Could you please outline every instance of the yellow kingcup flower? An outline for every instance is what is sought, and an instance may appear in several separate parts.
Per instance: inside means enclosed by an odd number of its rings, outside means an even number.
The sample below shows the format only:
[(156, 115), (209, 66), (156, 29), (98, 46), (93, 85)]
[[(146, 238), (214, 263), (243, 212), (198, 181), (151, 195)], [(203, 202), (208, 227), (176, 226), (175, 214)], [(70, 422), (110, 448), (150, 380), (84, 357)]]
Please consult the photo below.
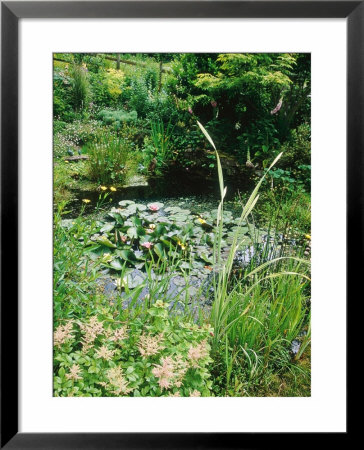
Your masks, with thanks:
[(207, 222), (205, 220), (200, 217), (199, 216), (198, 220), (201, 224), (205, 224)]
[(183, 249), (181, 250), (185, 250), (187, 246), (187, 245), (184, 244), (180, 241), (178, 241), (178, 245)]
[(117, 189), (114, 187), (110, 187), (110, 189), (112, 192), (116, 192)]
[(104, 191), (108, 189), (106, 188), (108, 187), (104, 186), (99, 187), (102, 188), (100, 189)]
[(305, 237), (310, 240), (311, 240), (311, 235), (307, 234), (305, 234)]
[(65, 163), (69, 163), (69, 161), (67, 160), (65, 160)]
[(91, 202), (91, 200), (87, 199), (82, 199), (82, 202), (86, 203), (86, 204)]

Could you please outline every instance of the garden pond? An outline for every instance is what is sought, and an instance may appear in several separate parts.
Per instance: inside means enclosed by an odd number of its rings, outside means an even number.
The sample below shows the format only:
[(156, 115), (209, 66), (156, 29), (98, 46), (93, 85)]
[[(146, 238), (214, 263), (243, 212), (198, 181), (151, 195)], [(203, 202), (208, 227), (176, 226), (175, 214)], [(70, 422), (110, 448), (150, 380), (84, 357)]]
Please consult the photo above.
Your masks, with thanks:
[[(196, 187), (189, 183), (169, 184), (169, 192), (162, 183), (142, 184), (139, 179), (136, 185), (112, 191), (79, 192), (79, 200), (73, 203), (70, 218), (62, 221), (62, 225), (70, 229), (77, 224), (76, 213), (83, 206), (83, 214), (87, 216), (88, 210), (94, 212), (97, 204), (101, 207), (96, 226), (87, 238), (83, 238), (85, 261), (100, 265), (100, 275), (97, 281), (100, 289), (111, 301), (121, 300), (124, 308), (133, 303), (141, 303), (151, 292), (158, 293), (158, 298), (169, 303), (174, 310), (197, 311), (202, 306), (208, 311), (213, 299), (214, 273), (219, 270), (218, 262), (214, 260), (214, 246), (218, 200), (216, 186), (208, 181), (198, 188), (206, 193), (191, 194)], [(240, 221), (242, 206), (238, 201), (231, 200), (224, 203), (223, 223), (220, 264), (227, 259), (234, 239), (238, 241), (238, 250), (234, 257), (234, 274), (241, 277), (246, 270), (273, 258), (295, 252), (301, 248), (302, 242), (285, 238), (281, 234)]]

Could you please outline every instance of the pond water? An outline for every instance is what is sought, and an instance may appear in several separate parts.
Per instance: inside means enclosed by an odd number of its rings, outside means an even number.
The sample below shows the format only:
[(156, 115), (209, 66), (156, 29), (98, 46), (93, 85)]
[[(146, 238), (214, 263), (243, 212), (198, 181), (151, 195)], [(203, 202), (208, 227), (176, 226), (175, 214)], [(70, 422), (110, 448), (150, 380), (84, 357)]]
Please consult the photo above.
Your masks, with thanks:
[[(118, 188), (116, 192), (112, 192), (108, 191), (107, 206), (115, 206), (122, 200), (133, 200), (141, 203), (145, 203), (158, 201), (163, 203), (167, 206), (185, 206), (197, 213), (217, 208), (220, 196), (218, 180), (198, 177), (193, 177), (186, 174), (177, 173), (166, 177), (153, 177), (147, 178), (139, 176), (132, 180), (128, 186)], [(73, 200), (69, 203), (68, 208), (71, 212), (68, 217), (74, 217), (78, 216), (81, 210), (85, 205), (82, 201), (84, 198), (90, 200), (85, 209), (84, 214), (93, 213), (104, 193), (96, 189), (94, 190), (73, 190)], [(227, 190), (225, 209), (238, 213), (240, 208), (238, 202), (233, 202), (240, 192), (247, 192), (249, 180), (237, 179), (227, 179), (225, 183)]]
[[(189, 210), (192, 216), (212, 212), (217, 209), (219, 202), (219, 189), (218, 180), (195, 178), (187, 176), (183, 177), (153, 178), (136, 177), (131, 185), (119, 189), (115, 192), (97, 190), (91, 191), (74, 191), (75, 199), (71, 204), (71, 214), (67, 215), (68, 219), (63, 222), (73, 222), (69, 219), (79, 216), (82, 206), (84, 210), (84, 215), (93, 214), (99, 204), (100, 217), (114, 207), (118, 208), (121, 200), (131, 200), (139, 204), (145, 205), (155, 202), (163, 202), (163, 208), (157, 213), (164, 216), (170, 207), (178, 207), (184, 210)], [(201, 267), (190, 272), (187, 286), (185, 278), (180, 273), (176, 273), (171, 276), (160, 297), (178, 309), (187, 306), (180, 303), (180, 298), (186, 297), (185, 291), (189, 299), (188, 306), (191, 308), (196, 300), (207, 309), (211, 306), (213, 295), (212, 283), (213, 279), (213, 274), (210, 267), (204, 266), (204, 262)], [(238, 270), (247, 267), (252, 259), (258, 264), (282, 255), (283, 235), (277, 234), (271, 243), (267, 231), (256, 229), (260, 237), (260, 244), (256, 245), (248, 244), (237, 251), (234, 261), (234, 265)], [(227, 188), (227, 194), (224, 206), (224, 211), (230, 211), (235, 218), (239, 217), (242, 211), (242, 207), (238, 200), (238, 192), (248, 192), (246, 183), (232, 179), (224, 181)], [(125, 308), (130, 300), (117, 288), (117, 277), (107, 269), (98, 279), (99, 286), (109, 298), (115, 300), (119, 297), (123, 297)], [(142, 302), (145, 297), (150, 294), (151, 285), (144, 272), (135, 267), (127, 276), (127, 283), (129, 287), (143, 287), (138, 296), (137, 302)], [(222, 250), (222, 255), (225, 259), (230, 249), (228, 243)], [(285, 241), (284, 245), (293, 248), (297, 246), (296, 241)], [(106, 192), (107, 196), (105, 201), (100, 203)], [(82, 199), (90, 200), (88, 204), (83, 203)], [(154, 281), (158, 283), (158, 277)]]

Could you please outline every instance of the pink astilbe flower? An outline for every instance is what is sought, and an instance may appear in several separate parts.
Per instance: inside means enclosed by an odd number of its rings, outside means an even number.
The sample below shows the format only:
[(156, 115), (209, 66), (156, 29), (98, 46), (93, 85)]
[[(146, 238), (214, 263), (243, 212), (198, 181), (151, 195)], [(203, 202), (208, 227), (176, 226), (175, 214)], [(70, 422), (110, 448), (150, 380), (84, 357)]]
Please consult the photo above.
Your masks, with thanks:
[(188, 369), (187, 364), (180, 355), (177, 355), (175, 360), (168, 356), (164, 358), (161, 358), (161, 365), (155, 364), (155, 368), (151, 370), (153, 374), (156, 378), (159, 378), (158, 383), (162, 390), (175, 386), (179, 388), (182, 384), (182, 380), (184, 376)]
[(81, 370), (79, 365), (77, 364), (73, 364), (73, 365), (70, 369), (70, 373), (69, 373), (65, 375), (68, 380), (72, 380), (76, 381), (82, 379), (81, 375), (80, 377), (79, 375)]
[(89, 323), (85, 323), (80, 325), (80, 329), (84, 334), (82, 341), (83, 345), (82, 352), (87, 352), (90, 347), (91, 347), (95, 340), (99, 335), (104, 333), (105, 331), (103, 327), (103, 323), (98, 321), (97, 316), (93, 316), (89, 319)]
[(142, 242), (141, 246), (146, 248), (149, 249), (153, 246), (153, 243), (152, 243), (148, 241), (143, 243)]
[(59, 325), (54, 332), (54, 345), (59, 347), (63, 344), (68, 340), (73, 339), (73, 333), (72, 335), (73, 325), (73, 320), (69, 320), (65, 325)]
[(111, 392), (118, 396), (122, 395), (126, 395), (134, 389), (129, 387), (128, 382), (124, 377), (121, 367), (116, 367), (108, 370), (107, 375), (108, 380), (110, 384), (114, 389)]
[(143, 357), (152, 356), (156, 354), (165, 348), (161, 343), (163, 339), (163, 335), (162, 333), (156, 336), (146, 335), (144, 333), (140, 336), (139, 340), (139, 344), (138, 347), (139, 351)]
[(168, 397), (181, 397), (180, 393), (181, 392), (177, 391), (173, 394), (172, 393), (168, 395), (170, 396)]
[(281, 108), (282, 104), (282, 99), (280, 99), (278, 103), (274, 109), (270, 111), (270, 114), (273, 115), (277, 113)]
[(199, 360), (208, 356), (208, 351), (206, 346), (208, 341), (204, 340), (202, 342), (195, 347), (190, 347), (188, 354), (188, 359), (190, 362), (191, 366), (195, 368), (199, 366), (198, 363)]
[(190, 108), (189, 106), (188, 111), (192, 116), (193, 112), (193, 111), (191, 107)]
[(155, 212), (159, 210), (160, 209), (158, 205), (154, 204), (150, 204), (152, 205), (149, 205), (149, 210)]
[(102, 358), (108, 361), (111, 360), (114, 355), (116, 350), (110, 350), (105, 346), (103, 346), (96, 350), (96, 357), (98, 358)]
[(192, 393), (190, 390), (190, 395), (188, 396), (193, 397), (200, 397), (201, 395), (201, 393), (197, 390), (195, 389)]
[(125, 340), (127, 337), (127, 331), (126, 327), (121, 327), (121, 328), (114, 330), (112, 330), (113, 333), (109, 339), (114, 342), (119, 342)]
[(170, 357), (161, 358), (162, 365), (155, 365), (155, 367), (152, 371), (153, 375), (157, 378), (159, 378), (158, 383), (162, 390), (167, 389), (172, 386), (171, 380), (175, 377), (173, 359)]

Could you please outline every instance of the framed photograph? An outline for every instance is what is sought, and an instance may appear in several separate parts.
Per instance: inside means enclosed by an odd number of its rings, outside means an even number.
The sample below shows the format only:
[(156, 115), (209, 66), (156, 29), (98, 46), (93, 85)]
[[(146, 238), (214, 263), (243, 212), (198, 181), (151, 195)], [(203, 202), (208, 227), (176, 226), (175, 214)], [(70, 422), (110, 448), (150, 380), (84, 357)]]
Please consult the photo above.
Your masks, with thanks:
[(1, 446), (5, 448), (232, 448), (264, 445), (264, 439), (282, 439), (282, 433), (299, 433), (303, 443), (313, 433), (335, 433), (335, 438), (347, 438), (347, 299), (361, 277), (352, 252), (362, 238), (363, 7), (362, 2), (246, 1), (16, 2), (1, 3), (1, 140)]

